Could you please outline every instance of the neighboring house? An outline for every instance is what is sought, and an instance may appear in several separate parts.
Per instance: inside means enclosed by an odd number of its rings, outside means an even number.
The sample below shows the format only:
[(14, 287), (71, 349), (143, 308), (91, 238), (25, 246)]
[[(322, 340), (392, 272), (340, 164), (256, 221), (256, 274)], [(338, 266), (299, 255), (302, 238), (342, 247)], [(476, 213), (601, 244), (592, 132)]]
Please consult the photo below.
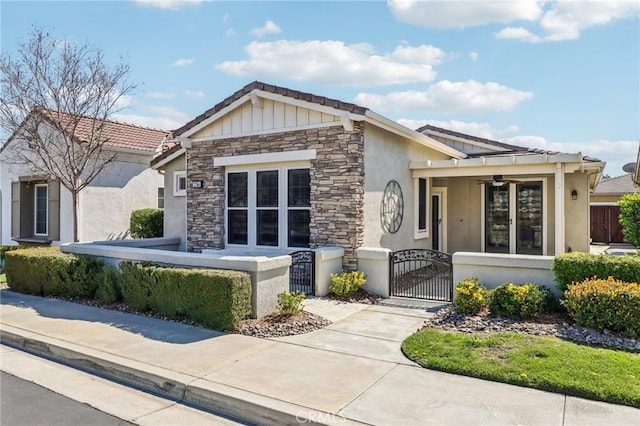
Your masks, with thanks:
[(605, 165), (598, 160), (577, 154), (544, 152), (501, 143), (429, 126), (413, 131), (366, 108), (354, 104), (254, 81), (172, 133), (181, 144), (156, 158), (152, 167), (165, 172), (165, 206), (175, 202), (165, 213), (165, 223), (174, 223), (175, 236), (184, 237), (186, 251), (231, 248), (252, 252), (290, 252), (300, 248), (336, 245), (345, 248), (344, 267), (357, 267), (356, 249), (362, 247), (399, 249), (426, 248), (449, 252), (462, 251), (543, 254), (589, 249), (589, 193), (594, 187)]
[[(169, 132), (106, 120), (102, 135), (105, 139), (104, 153), (117, 155), (115, 161), (108, 164), (94, 180), (78, 194), (78, 240), (85, 241), (116, 239), (128, 236), (129, 220), (132, 210), (158, 206), (163, 197), (163, 178), (149, 167), (149, 162), (167, 137)], [(0, 148), (0, 180), (1, 238), (2, 244), (14, 244), (18, 242), (31, 242), (51, 244), (73, 242), (72, 200), (71, 193), (52, 177), (34, 173), (28, 164), (16, 164), (11, 160), (12, 150), (25, 144), (18, 131)], [(85, 140), (93, 121), (89, 118), (81, 118), (73, 136), (80, 144)]]
[(620, 207), (616, 206), (617, 201), (624, 195), (629, 193), (640, 192), (640, 188), (634, 184), (633, 178), (634, 174), (630, 173), (618, 177), (602, 180), (591, 196), (590, 206), (591, 214), (591, 238), (593, 243), (621, 243), (625, 241), (622, 232), (622, 227), (619, 221)]

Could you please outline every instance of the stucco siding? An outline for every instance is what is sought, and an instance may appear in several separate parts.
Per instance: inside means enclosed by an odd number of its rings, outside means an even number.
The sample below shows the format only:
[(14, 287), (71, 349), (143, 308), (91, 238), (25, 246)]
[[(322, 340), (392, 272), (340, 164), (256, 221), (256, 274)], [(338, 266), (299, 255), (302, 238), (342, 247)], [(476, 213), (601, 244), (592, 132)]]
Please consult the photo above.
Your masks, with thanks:
[(186, 251), (186, 196), (178, 196), (174, 195), (174, 186), (175, 184), (174, 173), (178, 171), (186, 171), (186, 155), (183, 155), (164, 166), (164, 224), (164, 237), (176, 237), (181, 239), (179, 249), (181, 251)]
[[(364, 162), (365, 175), (364, 182), (364, 230), (363, 247), (387, 248), (395, 251), (408, 248), (431, 248), (431, 238), (414, 239), (414, 181), (409, 165), (409, 161), (419, 161), (449, 159), (449, 157), (432, 149), (420, 145), (407, 139), (371, 125), (365, 125)], [(402, 223), (398, 231), (393, 234), (383, 229), (380, 212), (383, 195), (386, 186), (391, 179), (399, 183), (403, 194), (404, 206)]]
[[(565, 238), (566, 250), (589, 252), (590, 242), (590, 228), (589, 187), (586, 173), (576, 173), (572, 174), (567, 174), (565, 178)], [(575, 189), (579, 195), (575, 201), (571, 197), (571, 192)]]
[(473, 178), (448, 178), (435, 180), (439, 185), (443, 180), (447, 184), (438, 186), (448, 186), (448, 195), (449, 203), (448, 214), (446, 221), (448, 240), (447, 248), (449, 253), (454, 253), (458, 251), (482, 251), (482, 245), (481, 231), (482, 221), (482, 215), (481, 208), (482, 204), (481, 185), (477, 185), (477, 179)]
[[(140, 156), (136, 162), (128, 161), (116, 161), (103, 170), (100, 176), (80, 193), (79, 208), (79, 236), (80, 241), (106, 240), (124, 238), (128, 236), (130, 214), (133, 210), (145, 208), (157, 208), (157, 188), (164, 186), (163, 177), (149, 167), (150, 156)], [(70, 196), (69, 202), (62, 204), (71, 206)]]

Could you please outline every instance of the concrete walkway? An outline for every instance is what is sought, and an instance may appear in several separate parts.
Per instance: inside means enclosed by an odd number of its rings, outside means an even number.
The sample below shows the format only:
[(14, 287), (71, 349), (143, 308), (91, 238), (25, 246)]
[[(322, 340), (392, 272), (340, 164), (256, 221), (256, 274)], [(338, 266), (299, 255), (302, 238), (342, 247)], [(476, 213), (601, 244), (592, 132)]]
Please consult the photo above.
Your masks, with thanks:
[(220, 333), (191, 326), (49, 299), (27, 296), (2, 289), (0, 310), (2, 343), (16, 348), (39, 353), (193, 404), (219, 410), (256, 424), (294, 424), (310, 421), (331, 424), (411, 425), (416, 424), (460, 425), (640, 425), (640, 410), (423, 369), (403, 357), (399, 343), (419, 327), (430, 313), (426, 310), (338, 303), (321, 300), (305, 301), (308, 310), (325, 316), (335, 322), (330, 327), (309, 334), (275, 339), (263, 339)]

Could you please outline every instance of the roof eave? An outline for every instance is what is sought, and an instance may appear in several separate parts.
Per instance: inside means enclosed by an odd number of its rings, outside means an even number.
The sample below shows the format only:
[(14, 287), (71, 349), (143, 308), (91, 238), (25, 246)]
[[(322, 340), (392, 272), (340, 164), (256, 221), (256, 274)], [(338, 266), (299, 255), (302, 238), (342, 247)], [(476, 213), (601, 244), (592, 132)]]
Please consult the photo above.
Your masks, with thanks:
[(151, 167), (154, 171), (162, 168), (162, 167), (178, 158), (186, 153), (186, 149), (184, 147), (180, 147), (179, 149), (156, 162), (153, 162), (157, 159), (151, 160)]

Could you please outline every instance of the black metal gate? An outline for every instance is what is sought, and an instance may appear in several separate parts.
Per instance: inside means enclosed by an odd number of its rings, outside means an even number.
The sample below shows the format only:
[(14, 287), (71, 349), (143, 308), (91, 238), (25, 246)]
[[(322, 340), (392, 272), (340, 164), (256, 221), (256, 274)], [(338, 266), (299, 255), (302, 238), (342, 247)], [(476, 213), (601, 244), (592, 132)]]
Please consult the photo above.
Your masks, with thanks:
[(390, 258), (390, 296), (445, 301), (453, 301), (453, 272), (451, 255), (437, 251), (425, 249), (409, 249), (393, 252)]
[(307, 295), (313, 295), (315, 290), (315, 252), (308, 250), (292, 252), (291, 254), (292, 262), (290, 269), (290, 291), (299, 291), (303, 292)]

